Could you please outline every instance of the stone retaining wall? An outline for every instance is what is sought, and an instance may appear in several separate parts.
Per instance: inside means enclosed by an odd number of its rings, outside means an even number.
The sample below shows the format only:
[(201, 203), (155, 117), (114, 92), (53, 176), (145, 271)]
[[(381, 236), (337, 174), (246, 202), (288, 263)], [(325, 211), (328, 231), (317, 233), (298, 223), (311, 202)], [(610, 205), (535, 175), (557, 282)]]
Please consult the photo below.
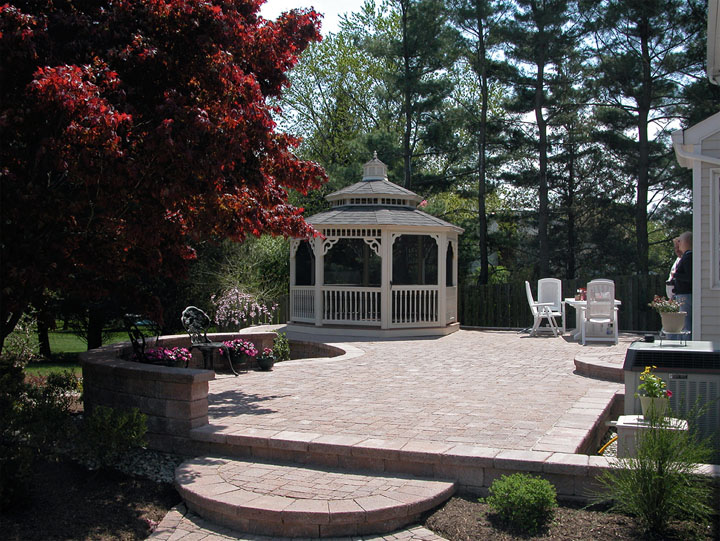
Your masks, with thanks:
[[(208, 382), (215, 378), (215, 371), (202, 369), (202, 355), (195, 350), (190, 368), (178, 368), (134, 362), (126, 360), (133, 354), (129, 341), (92, 350), (80, 355), (83, 373), (84, 407), (88, 414), (95, 407), (101, 405), (119, 409), (137, 408), (147, 416), (148, 444), (151, 448), (172, 451), (176, 448), (175, 442), (188, 438), (190, 430), (208, 424)], [(219, 341), (231, 339), (239, 336), (254, 343), (258, 348), (271, 347), (275, 333), (265, 332), (261, 333), (222, 333), (209, 335), (210, 340)], [(190, 343), (186, 335), (161, 336), (156, 345), (168, 347), (189, 347)], [(215, 369), (227, 369), (227, 365), (222, 356), (215, 354)]]

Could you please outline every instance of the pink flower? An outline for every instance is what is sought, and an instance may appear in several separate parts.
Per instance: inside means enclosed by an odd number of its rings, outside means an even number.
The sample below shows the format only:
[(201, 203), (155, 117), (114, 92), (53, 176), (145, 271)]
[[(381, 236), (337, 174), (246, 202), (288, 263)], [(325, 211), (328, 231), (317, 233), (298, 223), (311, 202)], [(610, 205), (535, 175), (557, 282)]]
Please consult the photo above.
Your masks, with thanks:
[(419, 203), (418, 207), (422, 208), (426, 207), (428, 203), (427, 200), (424, 200)]

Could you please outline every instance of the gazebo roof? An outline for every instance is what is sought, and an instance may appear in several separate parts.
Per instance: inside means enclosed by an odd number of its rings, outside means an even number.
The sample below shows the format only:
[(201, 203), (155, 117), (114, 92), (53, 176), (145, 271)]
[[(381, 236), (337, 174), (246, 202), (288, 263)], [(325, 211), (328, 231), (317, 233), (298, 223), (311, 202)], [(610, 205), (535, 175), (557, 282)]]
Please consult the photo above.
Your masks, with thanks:
[(331, 202), (342, 200), (350, 196), (357, 197), (367, 196), (393, 198), (403, 198), (407, 200), (410, 205), (415, 205), (423, 200), (422, 198), (413, 192), (389, 181), (387, 177), (387, 166), (377, 158), (377, 154), (375, 153), (373, 159), (363, 165), (363, 177), (361, 181), (337, 191), (327, 196), (326, 199)]
[(419, 202), (423, 199), (413, 192), (391, 182), (386, 179), (384, 180), (365, 180), (361, 181), (337, 191), (327, 196), (327, 201), (332, 201), (340, 199), (344, 196), (351, 195), (374, 195), (372, 196), (384, 195), (396, 197), (404, 197)]
[(463, 229), (417, 209), (417, 205), (422, 201), (422, 197), (409, 190), (387, 180), (387, 166), (375, 156), (363, 166), (363, 180), (333, 193), (325, 198), (334, 204), (332, 209), (311, 216), (305, 220), (316, 227), (331, 226), (394, 226), (411, 229), (448, 229), (462, 234)]
[(376, 206), (343, 206), (319, 213), (306, 220), (313, 226), (339, 225), (358, 226), (377, 226), (381, 225), (424, 228), (430, 227), (435, 228), (448, 228), (461, 233), (463, 229), (419, 210), (407, 207), (383, 208)]

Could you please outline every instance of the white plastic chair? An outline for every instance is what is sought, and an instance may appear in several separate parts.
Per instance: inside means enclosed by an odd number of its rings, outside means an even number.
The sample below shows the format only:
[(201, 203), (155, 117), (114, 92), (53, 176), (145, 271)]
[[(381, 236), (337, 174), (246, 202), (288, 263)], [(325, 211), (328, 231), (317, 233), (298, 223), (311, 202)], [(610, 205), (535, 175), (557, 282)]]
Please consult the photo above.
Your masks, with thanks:
[(553, 303), (548, 307), (551, 313), (555, 318), (560, 317), (563, 324), (559, 328), (562, 335), (566, 330), (566, 317), (565, 304), (562, 299), (562, 283), (560, 279), (552, 278), (543, 278), (538, 281), (538, 303)]
[(533, 316), (534, 320), (533, 326), (530, 332), (530, 336), (535, 336), (540, 328), (541, 323), (543, 319), (547, 320), (549, 327), (556, 338), (558, 335), (558, 329), (557, 324), (550, 310), (552, 303), (545, 303), (535, 302), (529, 282), (525, 281), (526, 293), (531, 312)]
[[(587, 341), (611, 341), (616, 344), (618, 343), (618, 310), (615, 304), (615, 286), (613, 280), (593, 280), (587, 284), (587, 305), (581, 323), (581, 341), (584, 346)], [(600, 324), (612, 326), (612, 333), (598, 336), (588, 336), (586, 331), (588, 324)]]

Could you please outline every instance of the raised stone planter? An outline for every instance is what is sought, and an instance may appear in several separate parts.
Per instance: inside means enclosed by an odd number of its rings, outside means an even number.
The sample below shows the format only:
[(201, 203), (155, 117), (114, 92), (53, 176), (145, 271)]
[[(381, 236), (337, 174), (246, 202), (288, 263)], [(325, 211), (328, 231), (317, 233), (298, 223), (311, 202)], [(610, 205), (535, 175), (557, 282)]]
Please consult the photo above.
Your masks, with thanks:
[[(193, 357), (193, 368), (178, 368), (134, 362), (126, 360), (133, 353), (129, 342), (107, 346), (80, 354), (83, 372), (84, 402), (85, 411), (90, 413), (94, 407), (101, 405), (119, 409), (137, 408), (147, 416), (148, 436), (148, 446), (160, 450), (183, 453), (187, 451), (190, 430), (208, 424), (208, 382), (215, 378), (215, 371), (195, 367), (202, 367), (202, 356), (196, 351)], [(255, 343), (260, 348), (271, 347), (275, 333), (265, 332), (256, 334), (243, 333), (242, 337)], [(168, 347), (190, 347), (189, 338), (185, 335), (174, 335), (160, 338), (157, 345)], [(238, 337), (238, 333), (211, 334), (211, 340), (222, 341)], [(215, 369), (227, 368), (227, 361), (221, 356), (216, 356)]]

